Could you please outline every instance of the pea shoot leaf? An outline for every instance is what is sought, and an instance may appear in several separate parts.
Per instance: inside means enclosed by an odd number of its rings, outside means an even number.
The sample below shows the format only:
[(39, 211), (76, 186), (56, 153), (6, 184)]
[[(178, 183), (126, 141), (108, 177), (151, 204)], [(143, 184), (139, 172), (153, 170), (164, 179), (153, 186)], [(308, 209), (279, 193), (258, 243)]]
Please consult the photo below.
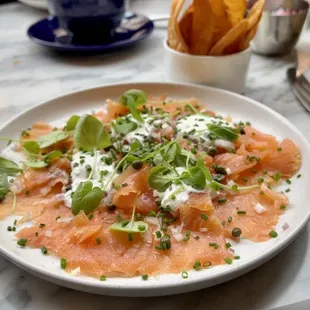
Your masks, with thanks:
[(46, 167), (54, 160), (62, 156), (63, 154), (61, 151), (55, 150), (40, 158), (42, 159), (40, 161), (39, 157), (34, 158), (28, 155), (29, 159), (29, 160), (24, 162), (25, 165), (32, 168), (37, 169)]
[(163, 152), (163, 157), (164, 161), (165, 161), (170, 164), (171, 163), (175, 160), (176, 156), (181, 153), (181, 150), (179, 145), (175, 142), (173, 143), (168, 145), (163, 149), (162, 154)]
[(73, 214), (76, 215), (81, 211), (83, 210), (86, 214), (88, 214), (95, 210), (99, 205), (103, 197), (103, 191), (98, 187), (93, 187), (93, 185), (91, 181), (87, 181), (85, 182), (81, 182), (75, 191), (72, 198), (72, 202), (71, 209)]
[(61, 151), (55, 150), (49, 153), (44, 157), (44, 161), (49, 164), (52, 161), (62, 156), (64, 154)]
[(39, 137), (39, 138), (37, 141), (41, 149), (48, 147), (59, 142), (64, 140), (69, 137), (69, 134), (65, 132), (61, 131), (54, 131), (50, 133)]
[(40, 151), (40, 145), (35, 141), (27, 141), (23, 143), (23, 150), (27, 153), (28, 157), (38, 155)]
[(14, 162), (9, 160), (2, 157), (0, 157), (0, 174), (2, 174), (4, 173), (10, 176), (14, 176), (20, 172), (21, 170), (18, 165)]
[(238, 134), (234, 132), (231, 128), (214, 124), (209, 124), (207, 125), (210, 132), (215, 136), (220, 139), (222, 139), (230, 141), (236, 141), (234, 140), (238, 139)]
[(204, 175), (206, 180), (209, 182), (212, 182), (213, 181), (212, 176), (209, 170), (205, 165), (204, 161), (202, 157), (199, 157), (196, 163), (196, 165), (199, 169), (200, 168)]
[(129, 120), (121, 118), (119, 118), (112, 122), (112, 126), (117, 133), (122, 134), (126, 134), (137, 129), (138, 126), (136, 122), (133, 122)]
[(132, 211), (131, 220), (127, 220), (119, 221), (110, 226), (110, 229), (116, 231), (131, 233), (142, 233), (147, 231), (148, 229), (148, 225), (146, 222), (140, 221), (136, 221), (134, 220), (137, 201), (138, 199), (138, 194), (137, 194)]
[(137, 107), (138, 106), (142, 105), (146, 102), (147, 98), (147, 94), (141, 90), (135, 89), (131, 89), (123, 93), (120, 99), (120, 102), (124, 105), (126, 106), (126, 100), (128, 100), (124, 97), (128, 96), (132, 97)]
[(0, 173), (0, 201), (1, 201), (5, 198), (9, 191), (8, 179), (8, 175), (5, 173)]
[(131, 142), (130, 149), (130, 153), (132, 153), (136, 151), (140, 148), (142, 148), (142, 144), (138, 141), (137, 140), (135, 141), (132, 143)]
[(186, 184), (198, 190), (202, 190), (205, 188), (206, 184), (206, 180), (204, 174), (200, 168), (196, 167), (192, 167), (185, 171), (181, 174), (181, 180)]
[(74, 141), (75, 145), (78, 149), (82, 149), (88, 151), (92, 151), (95, 149), (102, 149), (107, 147), (111, 145), (110, 137), (108, 133), (101, 122), (97, 119), (90, 115), (86, 114), (81, 117), (76, 125), (74, 132)]
[(162, 192), (166, 190), (172, 183), (172, 181), (178, 178), (178, 175), (172, 170), (167, 167), (163, 166), (156, 166), (151, 169), (148, 178), (148, 183), (150, 187), (160, 192)]
[(76, 115), (74, 115), (70, 117), (66, 124), (65, 131), (73, 131), (75, 128), (80, 118), (80, 116)]
[(131, 233), (142, 233), (147, 231), (148, 229), (148, 225), (146, 222), (140, 221), (131, 221), (125, 220), (123, 221), (117, 222), (115, 223), (111, 226), (110, 227), (111, 230), (124, 232)]
[(182, 149), (180, 154), (177, 154), (175, 160), (174, 159), (174, 164), (178, 167), (184, 167), (188, 168), (188, 166), (190, 167), (194, 165), (195, 165), (196, 161), (196, 157), (190, 152), (186, 150)]
[(134, 89), (132, 89), (123, 93), (121, 97), (120, 98), (120, 103), (127, 107), (130, 111), (132, 115), (137, 121), (142, 122), (143, 122), (143, 120), (139, 111), (137, 108), (146, 102), (147, 96), (143, 91)]

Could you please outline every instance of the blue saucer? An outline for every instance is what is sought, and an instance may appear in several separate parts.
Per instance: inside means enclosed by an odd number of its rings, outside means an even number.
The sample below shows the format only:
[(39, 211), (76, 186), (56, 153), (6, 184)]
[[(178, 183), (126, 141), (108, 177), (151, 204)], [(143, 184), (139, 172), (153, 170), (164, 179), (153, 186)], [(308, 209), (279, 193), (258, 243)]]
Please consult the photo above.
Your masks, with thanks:
[(86, 44), (75, 42), (67, 31), (58, 27), (58, 23), (57, 19), (53, 17), (49, 17), (37, 22), (30, 27), (27, 32), (28, 35), (31, 40), (36, 43), (46, 47), (61, 51), (82, 52), (104, 52), (129, 46), (143, 40), (151, 34), (154, 28), (153, 22), (143, 15), (127, 12), (126, 12), (120, 26), (115, 30), (114, 34), (107, 38), (104, 38), (104, 41), (94, 44)]

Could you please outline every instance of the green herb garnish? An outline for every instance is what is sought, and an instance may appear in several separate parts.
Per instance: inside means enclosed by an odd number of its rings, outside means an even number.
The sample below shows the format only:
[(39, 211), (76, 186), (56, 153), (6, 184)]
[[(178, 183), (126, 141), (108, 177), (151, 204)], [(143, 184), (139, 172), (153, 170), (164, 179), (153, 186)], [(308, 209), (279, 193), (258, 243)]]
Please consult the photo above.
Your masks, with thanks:
[(92, 182), (88, 181), (84, 182), (81, 182), (73, 194), (71, 208), (73, 214), (76, 215), (82, 210), (87, 214), (88, 214), (95, 210), (99, 205), (103, 196), (103, 190), (98, 187), (93, 187), (93, 186)]
[(130, 234), (133, 233), (142, 233), (147, 231), (148, 229), (148, 225), (146, 222), (140, 221), (136, 221), (134, 220), (137, 201), (138, 199), (138, 194), (135, 200), (132, 212), (131, 221), (127, 220), (119, 221), (110, 226), (110, 230), (124, 232), (126, 232)]
[(132, 115), (137, 121), (142, 122), (143, 122), (143, 120), (137, 108), (145, 103), (147, 99), (147, 95), (142, 91), (140, 90), (132, 89), (123, 93), (121, 97), (120, 98), (120, 103), (127, 107), (130, 111)]

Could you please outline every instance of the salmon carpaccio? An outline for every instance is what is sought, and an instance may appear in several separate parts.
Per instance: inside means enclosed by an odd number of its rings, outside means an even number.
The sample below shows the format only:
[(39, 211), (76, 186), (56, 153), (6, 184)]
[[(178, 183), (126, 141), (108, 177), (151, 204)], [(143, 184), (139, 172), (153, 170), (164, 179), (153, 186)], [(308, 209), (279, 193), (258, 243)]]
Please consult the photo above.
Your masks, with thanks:
[[(176, 101), (147, 96), (142, 91), (132, 90), (122, 95), (119, 102), (108, 100), (105, 109), (94, 114), (77, 117), (76, 122), (66, 124), (67, 128), (55, 128), (45, 123), (37, 123), (22, 134), (20, 143), (10, 146), (10, 152), (23, 154), (25, 162), (20, 162), (21, 171), (9, 184), (9, 191), (0, 206), (0, 219), (13, 214), (18, 216), (16, 237), (19, 245), (45, 249), (44, 253), (65, 259), (64, 269), (99, 278), (104, 275), (110, 277), (127, 277), (179, 273), (194, 269), (198, 270), (222, 264), (232, 264), (238, 258), (230, 248), (229, 239), (241, 243), (243, 238), (256, 242), (263, 242), (277, 236), (276, 228), (279, 218), (289, 204), (288, 197), (276, 190), (276, 186), (297, 173), (301, 165), (301, 157), (298, 147), (289, 138), (278, 141), (270, 134), (260, 132), (248, 123), (233, 123), (230, 117), (223, 117), (209, 111), (194, 98)], [(56, 136), (48, 143), (42, 144), (52, 132), (67, 133), (60, 138)], [(33, 223), (30, 227), (18, 229), (20, 224), (27, 221)], [(33, 150), (28, 141), (36, 143), (40, 150)], [(12, 192), (17, 198), (12, 212), (13, 198)], [(9, 159), (5, 150), (2, 157)], [(135, 106), (128, 104), (131, 99)], [(37, 162), (44, 162), (42, 167)], [(86, 187), (87, 182), (93, 187)]]

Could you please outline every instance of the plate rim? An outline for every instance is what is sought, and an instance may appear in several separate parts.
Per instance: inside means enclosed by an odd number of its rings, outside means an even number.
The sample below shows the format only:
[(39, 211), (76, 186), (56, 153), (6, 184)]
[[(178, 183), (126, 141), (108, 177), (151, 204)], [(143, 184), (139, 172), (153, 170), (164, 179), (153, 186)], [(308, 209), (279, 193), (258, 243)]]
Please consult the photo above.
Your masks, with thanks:
[[(0, 247), (0, 254), (5, 257), (16, 265), (33, 274), (48, 281), (64, 286), (88, 292), (93, 292), (105, 295), (116, 296), (159, 296), (168, 295), (196, 290), (193, 286), (203, 288), (231, 280), (244, 274), (260, 266), (277, 254), (294, 240), (310, 219), (310, 208), (307, 215), (292, 232), (270, 248), (264, 253), (240, 265), (232, 266), (229, 269), (221, 271), (212, 280), (213, 283), (209, 285), (204, 285), (204, 281), (209, 281), (212, 279), (198, 278), (189, 278), (185, 281), (180, 278), (180, 282), (171, 284), (154, 282), (153, 285), (145, 285), (145, 282), (140, 285), (122, 286), (115, 284), (106, 284), (109, 282), (85, 282), (82, 278), (71, 276), (67, 278), (67, 274), (54, 274), (44, 268), (23, 260), (21, 256), (6, 250)], [(212, 87), (187, 83), (161, 82), (145, 82), (133, 81), (135, 82), (99, 85), (89, 88), (83, 88), (77, 91), (72, 91), (39, 103), (19, 113), (0, 126), (0, 131), (4, 130), (10, 124), (26, 114), (42, 106), (47, 105), (56, 100), (60, 100), (73, 95), (106, 88), (121, 87), (136, 87), (159, 86), (166, 86), (189, 87), (193, 89), (193, 93), (197, 89), (205, 90), (220, 94), (223, 93), (233, 97), (248, 101), (249, 103), (262, 109), (278, 118), (297, 134), (310, 154), (310, 143), (302, 133), (286, 118), (279, 113), (253, 99), (233, 92)], [(166, 292), (156, 293), (157, 290), (171, 289), (176, 287), (176, 292), (172, 293)], [(138, 291), (138, 295), (131, 294)]]
[(47, 1), (43, 0), (18, 0), (18, 2), (19, 2), (30, 7), (41, 10), (48, 10), (48, 6)]
[(82, 45), (84, 44), (65, 44), (58, 42), (51, 42), (43, 40), (33, 35), (33, 28), (39, 24), (49, 22), (51, 18), (54, 19), (55, 17), (48, 16), (37, 21), (29, 26), (27, 30), (27, 35), (29, 39), (33, 42), (42, 46), (51, 48), (55, 50), (59, 50), (77, 52), (82, 52), (89, 51), (87, 52), (96, 51), (107, 51), (132, 45), (147, 38), (147, 37), (151, 35), (154, 30), (154, 25), (153, 21), (149, 19), (146, 15), (129, 11), (126, 11), (145, 18), (148, 19), (144, 26), (148, 25), (147, 26), (147, 31), (137, 38), (133, 39), (129, 39), (115, 42), (108, 44)]

